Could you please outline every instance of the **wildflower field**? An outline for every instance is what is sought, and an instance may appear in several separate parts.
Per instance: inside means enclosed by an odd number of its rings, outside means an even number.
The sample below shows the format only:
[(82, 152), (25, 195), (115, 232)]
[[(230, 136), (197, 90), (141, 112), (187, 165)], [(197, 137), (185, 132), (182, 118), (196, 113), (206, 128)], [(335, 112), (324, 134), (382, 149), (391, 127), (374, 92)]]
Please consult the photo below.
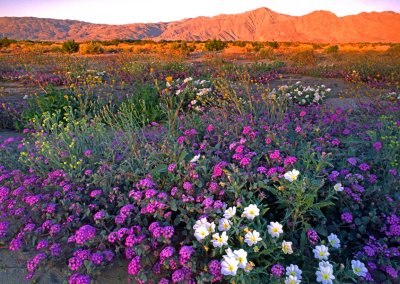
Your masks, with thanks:
[[(26, 283), (44, 283), (40, 278), (50, 267), (57, 268), (66, 284), (107, 283), (101, 280), (103, 270), (117, 274), (120, 283), (373, 283), (399, 283), (400, 257), (400, 58), (392, 54), (384, 62), (367, 57), (351, 64), (340, 60), (334, 65), (302, 64), (296, 56), (292, 61), (247, 62), (247, 64), (215, 57), (196, 62), (125, 54), (86, 56), (30, 53), (0, 55), (0, 87), (15, 84), (36, 91), (14, 95), (0, 97), (0, 129), (14, 129), (18, 135), (0, 140), (0, 258), (7, 252), (26, 263)], [(326, 83), (310, 84), (301, 80), (306, 75)], [(349, 88), (343, 91), (340, 84), (329, 84), (337, 79)]]

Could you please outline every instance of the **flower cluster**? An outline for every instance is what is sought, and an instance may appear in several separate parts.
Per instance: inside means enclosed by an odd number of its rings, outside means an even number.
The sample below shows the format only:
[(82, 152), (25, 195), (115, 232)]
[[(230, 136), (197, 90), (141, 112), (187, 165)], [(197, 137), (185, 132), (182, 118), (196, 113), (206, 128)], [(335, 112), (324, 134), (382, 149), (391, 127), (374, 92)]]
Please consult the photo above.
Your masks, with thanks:
[(279, 87), (278, 90), (274, 89), (270, 92), (270, 96), (272, 96), (282, 100), (285, 99), (299, 105), (304, 106), (312, 104), (321, 104), (325, 98), (325, 97), (329, 95), (332, 90), (324, 85), (310, 86), (303, 86), (300, 81), (299, 81), (292, 85), (284, 85)]

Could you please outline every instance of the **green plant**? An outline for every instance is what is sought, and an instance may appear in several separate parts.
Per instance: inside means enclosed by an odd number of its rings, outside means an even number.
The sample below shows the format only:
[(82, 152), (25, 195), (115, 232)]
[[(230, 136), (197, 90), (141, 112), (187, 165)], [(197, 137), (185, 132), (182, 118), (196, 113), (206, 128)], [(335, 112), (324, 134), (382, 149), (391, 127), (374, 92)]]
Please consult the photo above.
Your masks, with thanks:
[(394, 45), (393, 45), (385, 52), (387, 55), (395, 57), (400, 58), (400, 44), (396, 44)]
[(104, 106), (99, 115), (102, 119), (104, 121), (114, 129), (127, 131), (141, 128), (153, 122), (163, 122), (166, 117), (161, 104), (161, 100), (154, 86), (148, 85), (140, 85), (135, 88), (134, 93), (126, 97), (115, 109), (116, 110), (111, 109), (109, 105)]
[(79, 43), (78, 43), (73, 40), (69, 40), (65, 42), (64, 42), (62, 46), (62, 50), (68, 53), (75, 53), (79, 51)]
[(338, 53), (339, 49), (339, 46), (337, 45), (332, 45), (334, 46), (329, 46), (329, 47), (325, 49), (326, 53), (330, 54), (333, 53)]
[(267, 44), (270, 48), (271, 47), (275, 49), (279, 48), (279, 43), (277, 41), (273, 41), (271, 42), (267, 42)]
[(253, 42), (251, 43), (253, 48), (255, 52), (259, 52), (264, 46), (264, 44), (259, 42)]
[(259, 59), (273, 59), (274, 57), (274, 55), (273, 48), (269, 47), (265, 48), (261, 48), (259, 51), (258, 55)]
[(186, 41), (177, 41), (172, 43), (171, 48), (173, 50), (179, 51), (181, 54), (186, 55), (191, 54), (189, 53), (195, 50), (195, 46), (193, 45), (189, 46)]
[(11, 40), (6, 37), (2, 38), (0, 40), (0, 50), (1, 48), (5, 48), (9, 46), (10, 46), (11, 42), (12, 43), (16, 41)]
[(79, 51), (80, 53), (85, 55), (86, 54), (100, 54), (104, 52), (104, 50), (99, 43), (95, 42), (90, 42), (86, 44), (80, 46)]
[(27, 126), (30, 122), (34, 122), (40, 124), (43, 122), (43, 116), (46, 112), (50, 115), (57, 114), (61, 124), (64, 119), (65, 113), (70, 110), (74, 112), (75, 117), (79, 118), (84, 116), (93, 117), (99, 108), (100, 102), (98, 98), (88, 92), (84, 95), (73, 89), (66, 91), (56, 90), (51, 84), (45, 88), (45, 94), (37, 95), (28, 98), (27, 102), (27, 106), (23, 111), (21, 115), (23, 123)]
[(244, 47), (246, 46), (246, 42), (244, 41), (233, 41), (232, 44), (233, 46)]
[(299, 51), (290, 56), (291, 61), (293, 62), (295, 66), (307, 66), (314, 65), (316, 62), (316, 58), (315, 54), (313, 50), (301, 50), (303, 51)]
[(205, 49), (208, 51), (220, 51), (226, 48), (227, 47), (227, 43), (220, 40), (215, 39), (213, 40), (207, 41), (205, 44)]

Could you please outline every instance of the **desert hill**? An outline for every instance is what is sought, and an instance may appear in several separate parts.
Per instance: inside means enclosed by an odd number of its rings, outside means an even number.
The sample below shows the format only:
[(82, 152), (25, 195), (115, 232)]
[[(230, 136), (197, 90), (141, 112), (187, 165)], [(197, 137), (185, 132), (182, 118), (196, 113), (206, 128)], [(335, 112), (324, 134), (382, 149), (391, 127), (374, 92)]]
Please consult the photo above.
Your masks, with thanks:
[(7, 37), (13, 39), (60, 41), (74, 39), (79, 41), (96, 40), (125, 39), (183, 40), (195, 40), (204, 41), (209, 39), (259, 41), (285, 41), (341, 43), (346, 42), (400, 42), (400, 14), (393, 12), (376, 12), (340, 17), (330, 12), (324, 11), (316, 11), (303, 16), (291, 16), (277, 13), (267, 8), (260, 8), (255, 10), (239, 14), (229, 15), (220, 15), (213, 17), (198, 17), (171, 22), (161, 23), (116, 25), (94, 24), (80, 21), (25, 17), (0, 17), (0, 37)]

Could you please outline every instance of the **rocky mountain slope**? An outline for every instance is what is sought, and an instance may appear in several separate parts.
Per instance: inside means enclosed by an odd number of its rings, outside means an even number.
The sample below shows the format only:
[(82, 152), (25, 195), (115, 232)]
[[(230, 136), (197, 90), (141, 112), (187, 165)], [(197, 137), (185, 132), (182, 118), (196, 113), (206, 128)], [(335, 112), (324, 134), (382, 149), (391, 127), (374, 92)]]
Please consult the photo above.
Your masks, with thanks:
[(27, 17), (0, 17), (0, 36), (15, 39), (62, 41), (69, 39), (74, 39), (79, 41), (94, 40), (128, 39), (181, 40), (195, 40), (204, 41), (210, 39), (255, 41), (285, 41), (341, 43), (348, 42), (400, 42), (400, 14), (393, 12), (376, 12), (340, 17), (330, 12), (324, 11), (316, 11), (303, 16), (291, 16), (277, 13), (267, 8), (260, 8), (255, 10), (235, 15), (221, 15), (213, 17), (199, 17), (164, 23), (135, 24), (119, 25), (94, 24), (80, 21), (50, 19)]

